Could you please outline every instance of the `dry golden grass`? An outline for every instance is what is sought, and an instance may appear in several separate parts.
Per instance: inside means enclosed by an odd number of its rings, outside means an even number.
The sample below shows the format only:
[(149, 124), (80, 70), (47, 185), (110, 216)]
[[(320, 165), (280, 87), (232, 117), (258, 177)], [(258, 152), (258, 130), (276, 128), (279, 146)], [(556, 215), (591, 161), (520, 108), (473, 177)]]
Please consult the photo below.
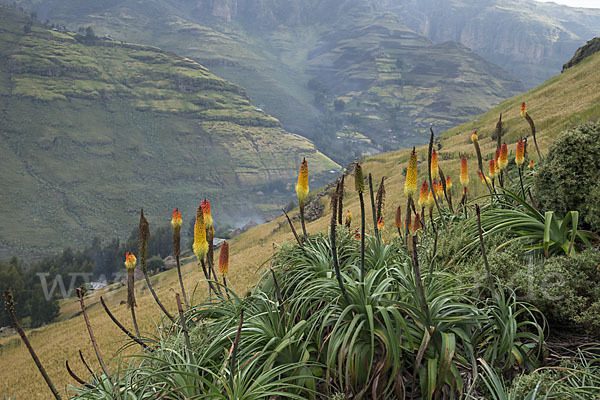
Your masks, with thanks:
[[(458, 154), (467, 154), (469, 160), (471, 197), (485, 193), (485, 188), (477, 176), (477, 164), (470, 138), (471, 132), (477, 128), (480, 133), (480, 142), (484, 158), (495, 150), (495, 143), (490, 138), (500, 111), (508, 131), (505, 137), (513, 154), (518, 136), (530, 133), (528, 124), (519, 114), (520, 102), (527, 102), (529, 112), (538, 127), (538, 141), (542, 149), (547, 149), (555, 135), (566, 127), (592, 119), (598, 119), (600, 113), (600, 53), (535, 89), (507, 101), (473, 121), (459, 126), (443, 134), (441, 140), (440, 165), (453, 181), (454, 204), (460, 199), (459, 166)], [(64, 362), (68, 359), (76, 373), (83, 377), (88, 376), (78, 359), (77, 351), (81, 349), (88, 360), (98, 369), (82, 317), (78, 316), (42, 328), (27, 331), (32, 343), (48, 372), (64, 394), (66, 385), (73, 383), (65, 370)], [(229, 278), (233, 289), (242, 294), (256, 283), (275, 246), (294, 239), (283, 217), (256, 227), (232, 240)], [(14, 336), (0, 341), (0, 393), (22, 399), (37, 399), (50, 398), (50, 394), (23, 345)], [(104, 295), (110, 308), (120, 321), (131, 327), (130, 313), (121, 302), (126, 300), (126, 289), (109, 287), (91, 294), (86, 298), (90, 319), (105, 360), (112, 359), (127, 340), (120, 330), (113, 325), (99, 304), (99, 294)], [(409, 149), (374, 156), (363, 162), (365, 174), (372, 173), (376, 187), (382, 176), (386, 176), (386, 198), (384, 239), (395, 236), (394, 218), (396, 207), (401, 204), (404, 210), (406, 201), (403, 194), (404, 175)], [(160, 324), (160, 312), (143, 282), (138, 282), (137, 313), (141, 330), (152, 337)], [(159, 296), (171, 311), (175, 310), (174, 294), (179, 288), (176, 271), (172, 270), (152, 277)], [(344, 211), (351, 210), (354, 216), (353, 227), (358, 226), (360, 219), (358, 199), (354, 192), (353, 177), (346, 180)], [(186, 288), (190, 294), (202, 277), (194, 261), (184, 266)], [(326, 210), (325, 216), (306, 225), (309, 232), (326, 231), (330, 216)], [(427, 148), (421, 146), (418, 150), (419, 160), (419, 183), (425, 177)], [(73, 315), (80, 310), (75, 298), (62, 303), (62, 316)], [(201, 282), (194, 298), (206, 295), (206, 284)], [(368, 226), (373, 224), (367, 195), (366, 219)], [(535, 160), (534, 142), (530, 141), (529, 151)], [(131, 347), (127, 352), (138, 350)]]

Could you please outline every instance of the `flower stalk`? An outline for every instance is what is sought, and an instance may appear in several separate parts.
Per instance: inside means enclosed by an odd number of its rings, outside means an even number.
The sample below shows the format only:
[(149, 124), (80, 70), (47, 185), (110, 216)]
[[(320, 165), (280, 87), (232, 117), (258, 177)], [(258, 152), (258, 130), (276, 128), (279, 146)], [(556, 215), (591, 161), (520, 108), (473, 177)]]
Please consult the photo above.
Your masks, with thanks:
[(5, 309), (11, 320), (13, 327), (18, 333), (21, 339), (26, 346), (33, 360), (53, 395), (57, 400), (61, 400), (61, 397), (42, 364), (37, 355), (20, 324), (16, 316), (14, 305), (13, 295), (11, 291), (4, 291), (5, 305)]
[(147, 269), (147, 263), (148, 243), (150, 236), (149, 224), (145, 217), (142, 208), (140, 215), (140, 220), (138, 230), (138, 251), (140, 259), (140, 262), (146, 283), (155, 301), (159, 307), (173, 324), (175, 321), (174, 317), (168, 312), (158, 297), (150, 281)]
[(181, 239), (180, 233), (183, 221), (182, 220), (181, 212), (176, 208), (173, 212), (171, 223), (173, 230), (173, 253), (176, 259), (176, 261), (178, 276), (184, 302), (186, 308), (189, 308), (189, 305), (182, 277), (180, 259), (181, 247), (180, 243)]
[(364, 187), (364, 178), (362, 169), (361, 164), (357, 162), (355, 166), (355, 188), (358, 193), (359, 197), (360, 206), (361, 214), (361, 263), (360, 267), (361, 275), (361, 281), (364, 281), (364, 269), (365, 261), (364, 257), (365, 247), (365, 227), (366, 223), (365, 218), (365, 208), (363, 195)]

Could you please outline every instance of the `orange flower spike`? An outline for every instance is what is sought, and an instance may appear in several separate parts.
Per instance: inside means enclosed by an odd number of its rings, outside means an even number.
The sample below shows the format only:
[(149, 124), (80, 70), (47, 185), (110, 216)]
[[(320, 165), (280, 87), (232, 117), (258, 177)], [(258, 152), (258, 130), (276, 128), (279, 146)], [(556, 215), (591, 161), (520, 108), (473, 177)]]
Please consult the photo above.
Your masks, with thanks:
[(221, 247), (219, 259), (219, 272), (220, 272), (222, 276), (226, 276), (228, 272), (229, 264), (229, 245), (227, 241), (224, 241)]
[(126, 253), (126, 258), (124, 264), (128, 271), (134, 270), (137, 262), (137, 260), (134, 254), (129, 252)]
[(506, 143), (503, 143), (498, 160), (498, 167), (500, 171), (502, 171), (506, 168), (508, 163), (507, 156), (508, 152)]
[(432, 179), (438, 179), (439, 175), (438, 155), (435, 149), (434, 148), (432, 152), (431, 165), (431, 171)]
[(213, 223), (213, 219), (212, 219), (210, 202), (205, 198), (201, 203), (201, 207), (203, 215), (205, 227), (207, 228), (211, 228)]
[(407, 216), (408, 220), (408, 229), (409, 233), (411, 231), (412, 219), (412, 214), (410, 214)]
[(524, 162), (524, 143), (522, 139), (520, 137), (517, 147), (516, 151), (515, 162), (518, 167), (522, 166)]
[(426, 181), (423, 181), (421, 187), (419, 195), (418, 204), (418, 205), (423, 208), (427, 206), (428, 204), (428, 197), (429, 189), (428, 185)]
[(530, 160), (528, 167), (531, 171), (532, 170), (535, 164), (533, 160)]
[(177, 208), (173, 210), (173, 214), (171, 222), (173, 229), (180, 229), (182, 225), (182, 220), (181, 213)]
[(396, 228), (402, 228), (402, 207), (400, 206), (398, 206), (396, 211), (395, 218), (395, 224)]
[(417, 157), (416, 152), (414, 146), (409, 158), (408, 168), (407, 168), (405, 185), (404, 190), (405, 195), (410, 198), (415, 196), (417, 189)]
[(309, 177), (307, 162), (305, 158), (304, 158), (301, 165), (299, 172), (298, 179), (296, 187), (296, 192), (299, 204), (299, 205), (303, 206), (306, 200), (309, 193), (309, 187), (308, 183)]
[(447, 191), (451, 190), (452, 188), (452, 182), (450, 176), (447, 176), (446, 179), (446, 187)]
[(496, 171), (495, 162), (493, 159), (490, 159), (489, 162), (489, 175), (491, 179), (495, 179), (496, 175)]
[(467, 187), (469, 184), (468, 166), (466, 156), (463, 156), (461, 160), (460, 183), (461, 182), (462, 187)]
[(415, 222), (413, 226), (413, 232), (416, 232), (423, 227), (421, 225), (420, 215), (419, 213), (416, 213), (415, 218)]
[(384, 222), (383, 218), (380, 218), (377, 223), (378, 230), (383, 230), (384, 228)]
[(208, 252), (208, 243), (206, 237), (206, 230), (203, 213), (202, 212), (201, 207), (198, 207), (194, 229), (194, 237), (193, 250), (198, 260), (202, 260)]
[(437, 185), (437, 190), (436, 194), (438, 198), (438, 200), (442, 200), (442, 199), (444, 196), (443, 185), (441, 180), (440, 180)]
[(521, 112), (520, 110), (521, 117), (526, 118), (527, 112), (526, 102), (522, 102), (521, 107)]

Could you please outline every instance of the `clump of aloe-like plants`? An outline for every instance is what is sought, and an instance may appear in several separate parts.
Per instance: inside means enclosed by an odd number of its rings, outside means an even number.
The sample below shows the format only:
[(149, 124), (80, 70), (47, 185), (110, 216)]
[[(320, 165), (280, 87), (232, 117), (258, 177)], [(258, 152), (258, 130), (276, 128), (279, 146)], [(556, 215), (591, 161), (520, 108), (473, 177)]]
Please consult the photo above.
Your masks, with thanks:
[[(222, 245), (218, 268), (222, 283), (215, 272), (212, 251), (212, 219), (207, 199), (197, 209), (192, 250), (208, 284), (208, 297), (196, 305), (187, 300), (179, 266), (179, 234), (181, 214), (173, 212), (174, 243), (183, 300), (176, 294), (177, 313), (169, 314), (153, 291), (157, 305), (163, 310), (165, 326), (153, 341), (127, 329), (101, 301), (109, 317), (141, 351), (111, 372), (103, 362), (86, 314), (83, 294), (78, 292), (84, 318), (102, 373), (89, 369), (90, 377), (79, 377), (69, 371), (78, 384), (72, 391), (75, 399), (123, 398), (167, 399), (452, 399), (493, 397), (506, 387), (497, 383), (516, 374), (544, 367), (545, 317), (532, 306), (519, 300), (513, 291), (493, 277), (485, 239), (498, 230), (506, 231), (529, 248), (543, 251), (546, 257), (557, 252), (573, 253), (577, 244), (589, 244), (589, 237), (577, 230), (577, 213), (561, 219), (550, 213), (542, 214), (526, 198), (527, 177), (523, 178), (524, 148), (522, 140), (517, 146), (514, 169), (508, 167), (507, 144), (498, 145), (486, 177), (478, 134), (472, 135), (481, 181), (490, 194), (469, 201), (469, 179), (467, 155), (461, 155), (460, 168), (461, 198), (455, 208), (452, 199), (452, 181), (440, 167), (431, 129), (426, 170), (417, 199), (418, 154), (415, 148), (409, 153), (405, 184), (406, 206), (398, 201), (393, 220), (397, 233), (384, 238), (384, 177), (375, 191), (372, 173), (367, 175), (358, 161), (354, 167), (355, 189), (360, 208), (360, 228), (352, 229), (352, 213), (348, 210), (344, 227), (342, 223), (343, 200), (348, 204), (350, 195), (344, 196), (343, 176), (332, 191), (328, 233), (307, 233), (304, 210), (308, 194), (308, 165), (302, 162), (296, 187), (303, 236), (297, 234), (291, 217), (283, 211), (296, 241), (281, 245), (257, 285), (243, 297), (227, 284), (229, 265), (229, 242)], [(467, 251), (480, 251), (487, 278), (484, 285), (476, 285), (471, 278), (456, 273), (436, 256), (438, 235), (457, 221), (464, 223), (473, 242)], [(372, 229), (367, 226), (364, 200), (365, 176), (368, 183), (373, 221)], [(140, 221), (140, 257), (144, 260), (144, 242), (150, 233), (143, 214)], [(135, 323), (135, 304), (133, 280), (128, 303)], [(127, 254), (126, 265), (132, 275), (136, 265), (135, 256)]]

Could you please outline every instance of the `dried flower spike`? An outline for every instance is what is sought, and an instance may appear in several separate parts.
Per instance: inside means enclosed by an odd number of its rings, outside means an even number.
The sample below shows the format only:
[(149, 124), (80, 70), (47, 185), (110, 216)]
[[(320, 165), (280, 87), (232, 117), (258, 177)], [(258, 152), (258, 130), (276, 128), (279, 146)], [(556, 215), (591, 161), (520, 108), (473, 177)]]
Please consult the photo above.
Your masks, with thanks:
[(401, 228), (402, 226), (402, 207), (400, 206), (398, 206), (396, 211), (395, 218), (395, 224), (396, 228)]
[(364, 178), (362, 169), (361, 165), (357, 162), (355, 166), (355, 171), (354, 175), (355, 179), (355, 190), (360, 193), (364, 192), (364, 187), (365, 189), (364, 182)]
[(227, 275), (229, 266), (229, 245), (227, 241), (223, 242), (223, 243), (221, 247), (219, 259), (219, 271), (223, 277), (224, 276)]

